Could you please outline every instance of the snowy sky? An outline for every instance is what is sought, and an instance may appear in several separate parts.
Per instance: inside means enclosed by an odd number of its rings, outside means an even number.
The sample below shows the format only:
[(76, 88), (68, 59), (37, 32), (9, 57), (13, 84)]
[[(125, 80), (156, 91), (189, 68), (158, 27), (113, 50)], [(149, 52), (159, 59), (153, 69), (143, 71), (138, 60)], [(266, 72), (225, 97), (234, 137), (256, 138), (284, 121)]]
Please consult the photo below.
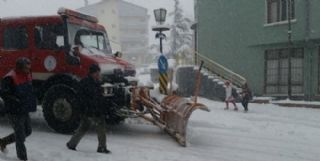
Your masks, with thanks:
[[(68, 8), (75, 9), (84, 6), (84, 0), (0, 0), (0, 17), (24, 16), (33, 15), (49, 15), (56, 14), (58, 9), (63, 6)], [(174, 11), (173, 10), (174, 4), (174, 0), (126, 0), (126, 1), (139, 5), (148, 9), (150, 17), (150, 30), (149, 34), (150, 44), (157, 43), (154, 39), (154, 34), (151, 30), (151, 26), (155, 24), (153, 13), (153, 10), (160, 7), (165, 8), (170, 12)], [(193, 19), (194, 12), (193, 5), (195, 0), (180, 0), (182, 7), (185, 12), (185, 16)], [(101, 0), (89, 0), (89, 4), (95, 3)], [(166, 23), (170, 23), (172, 19), (168, 18)]]
[[(58, 8), (62, 6), (74, 9), (81, 7), (85, 4), (83, 0), (0, 0), (0, 17), (16, 16), (27, 15), (42, 15), (55, 14)], [(151, 15), (153, 9), (161, 7), (168, 8), (169, 12), (172, 11), (174, 3), (173, 0), (126, 0), (126, 1), (145, 7), (149, 9)], [(193, 17), (193, 0), (181, 0), (182, 7), (186, 12), (187, 17)], [(89, 0), (89, 3), (95, 3), (101, 0)]]

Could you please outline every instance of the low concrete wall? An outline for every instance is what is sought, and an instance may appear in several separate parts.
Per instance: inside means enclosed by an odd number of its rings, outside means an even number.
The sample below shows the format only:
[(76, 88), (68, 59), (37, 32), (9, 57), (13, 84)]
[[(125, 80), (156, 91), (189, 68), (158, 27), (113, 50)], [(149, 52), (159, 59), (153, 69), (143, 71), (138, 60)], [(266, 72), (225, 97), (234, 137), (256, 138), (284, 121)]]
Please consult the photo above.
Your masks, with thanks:
[(194, 69), (194, 67), (190, 66), (186, 67), (179, 67), (176, 71), (176, 82), (178, 85), (177, 93), (182, 96), (187, 97), (192, 96), (194, 92), (195, 85), (195, 81), (196, 73)]
[[(214, 76), (210, 76), (206, 74), (201, 73), (201, 87), (199, 93), (200, 96), (209, 99), (213, 100), (224, 101), (225, 99), (225, 89), (223, 85), (224, 84), (220, 82), (224, 80), (219, 79)], [(195, 81), (197, 73), (193, 66), (189, 66), (185, 67), (179, 67), (176, 71), (176, 83), (178, 84), (178, 88), (177, 91), (178, 95), (186, 97), (189, 97), (194, 95)], [(235, 100), (240, 101), (239, 97)]]

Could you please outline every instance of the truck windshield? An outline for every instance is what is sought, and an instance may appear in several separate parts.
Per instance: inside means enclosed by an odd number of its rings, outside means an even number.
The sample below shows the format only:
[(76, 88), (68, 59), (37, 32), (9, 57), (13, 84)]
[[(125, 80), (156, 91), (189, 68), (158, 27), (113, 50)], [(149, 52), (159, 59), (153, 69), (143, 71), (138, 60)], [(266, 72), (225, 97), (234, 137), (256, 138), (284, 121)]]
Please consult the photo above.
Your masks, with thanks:
[(73, 24), (68, 24), (69, 39), (69, 43), (73, 46), (78, 46), (82, 48), (82, 52), (83, 54), (92, 55), (97, 55), (112, 54), (112, 51), (106, 33), (101, 31), (96, 31), (91, 29), (84, 26), (77, 25)]

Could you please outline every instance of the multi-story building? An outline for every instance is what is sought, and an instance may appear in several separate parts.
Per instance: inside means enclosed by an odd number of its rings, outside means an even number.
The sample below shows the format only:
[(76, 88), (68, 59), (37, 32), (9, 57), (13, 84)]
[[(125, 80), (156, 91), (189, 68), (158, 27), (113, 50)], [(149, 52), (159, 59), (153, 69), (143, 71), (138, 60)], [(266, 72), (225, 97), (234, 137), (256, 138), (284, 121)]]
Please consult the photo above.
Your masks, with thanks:
[[(291, 60), (291, 88), (293, 96), (298, 98), (313, 99), (319, 99), (320, 89), (320, 22), (318, 19), (320, 15), (319, 7), (320, 1), (312, 0), (291, 0), (292, 4), (290, 8), (288, 4), (289, 0), (256, 0), (252, 1), (244, 0), (198, 0), (196, 4), (197, 32), (198, 52), (208, 57), (247, 78), (249, 84), (256, 94), (260, 95), (275, 96), (286, 96), (288, 92), (288, 74), (289, 60)], [(291, 17), (289, 19), (289, 12)]]
[(123, 53), (123, 57), (129, 61), (137, 65), (142, 64), (146, 61), (144, 59), (148, 52), (149, 46), (148, 32), (149, 22), (149, 15), (147, 14), (148, 10), (142, 7), (122, 0), (103, 0), (97, 3), (88, 5), (84, 7), (77, 9), (81, 12), (97, 17), (102, 25), (106, 27), (113, 51), (120, 51)]
[(119, 23), (119, 19), (118, 0), (103, 0), (103, 1), (93, 4), (87, 5), (81, 8), (77, 9), (78, 11), (94, 16), (98, 18), (100, 24), (101, 24), (106, 28), (108, 35), (108, 36), (113, 52), (117, 51), (121, 51), (120, 34)]
[(149, 27), (149, 17), (147, 13), (148, 11), (147, 9), (127, 2), (120, 0), (118, 1), (119, 17), (120, 40), (123, 54), (129, 56), (127, 58), (138, 65), (146, 63), (145, 58), (149, 55), (147, 55), (149, 47), (149, 39), (148, 35)]

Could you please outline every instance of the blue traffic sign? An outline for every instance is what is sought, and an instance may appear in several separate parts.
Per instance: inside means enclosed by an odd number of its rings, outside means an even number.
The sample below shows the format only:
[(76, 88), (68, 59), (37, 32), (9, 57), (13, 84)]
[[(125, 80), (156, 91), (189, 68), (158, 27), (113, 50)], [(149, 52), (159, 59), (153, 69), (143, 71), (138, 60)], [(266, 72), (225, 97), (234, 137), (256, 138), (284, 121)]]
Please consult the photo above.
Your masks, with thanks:
[(160, 73), (166, 73), (168, 69), (168, 63), (167, 58), (163, 55), (161, 55), (158, 60), (158, 68)]

